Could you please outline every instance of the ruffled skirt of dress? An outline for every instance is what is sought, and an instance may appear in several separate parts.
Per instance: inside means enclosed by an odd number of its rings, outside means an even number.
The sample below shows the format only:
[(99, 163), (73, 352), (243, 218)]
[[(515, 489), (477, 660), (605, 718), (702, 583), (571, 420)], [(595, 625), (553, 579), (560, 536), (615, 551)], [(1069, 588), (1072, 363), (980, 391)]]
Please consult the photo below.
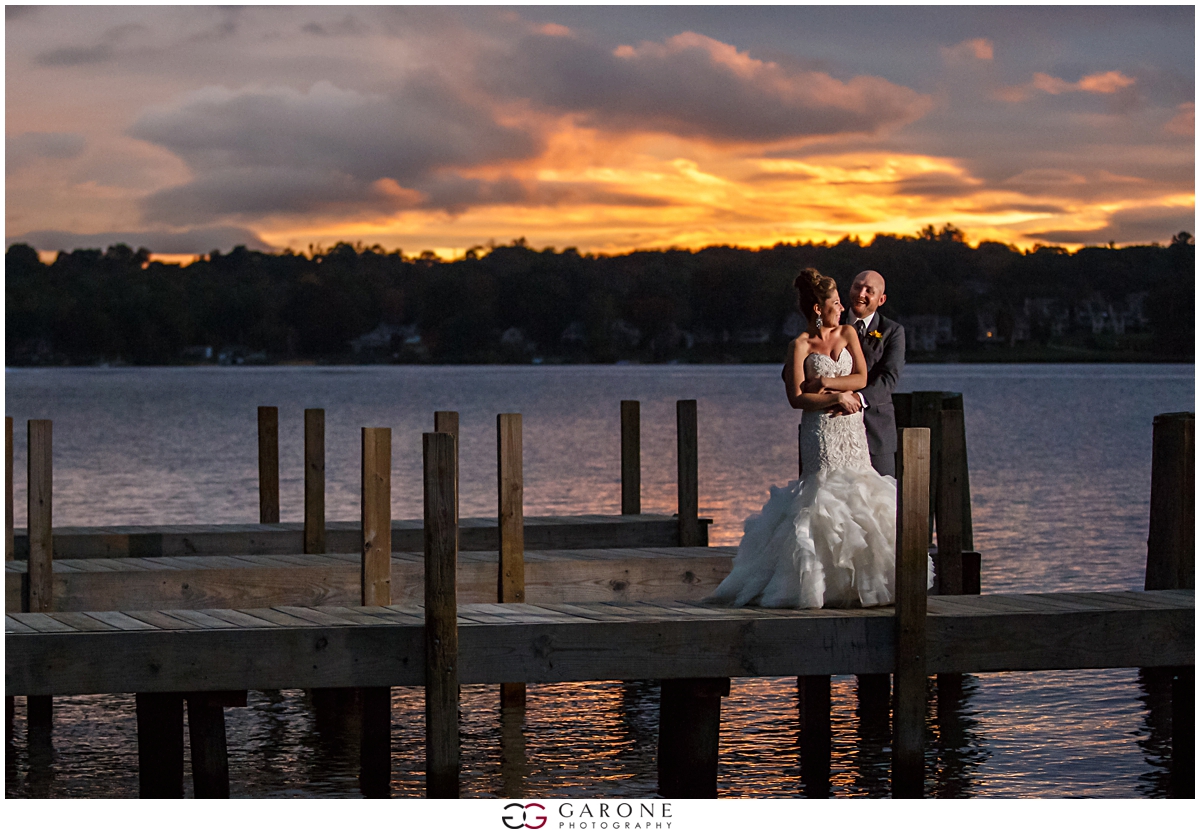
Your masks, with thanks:
[[(896, 492), (896, 479), (878, 474), (873, 468), (820, 470), (782, 487), (773, 487), (761, 512), (748, 518), (731, 573), (705, 601), (718, 604), (808, 608), (888, 605), (894, 601)], [(930, 565), (930, 585), (934, 574)]]

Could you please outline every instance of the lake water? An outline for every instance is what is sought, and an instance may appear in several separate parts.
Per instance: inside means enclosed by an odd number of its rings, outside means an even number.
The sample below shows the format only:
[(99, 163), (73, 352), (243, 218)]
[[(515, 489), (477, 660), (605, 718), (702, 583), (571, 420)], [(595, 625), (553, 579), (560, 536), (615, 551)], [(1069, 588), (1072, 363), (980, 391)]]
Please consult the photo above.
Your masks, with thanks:
[[(14, 418), (17, 524), (23, 523), (26, 418), (54, 420), (54, 520), (56, 525), (257, 522), (256, 406), (280, 407), (281, 519), (302, 521), (303, 408), (326, 409), (327, 518), (357, 519), (360, 426), (393, 429), (393, 517), (421, 516), (420, 439), (438, 409), (460, 411), (461, 513), (492, 516), (495, 510), (495, 414), (524, 414), (525, 514), (619, 513), (619, 400), (641, 400), (643, 511), (675, 512), (675, 400), (698, 399), (701, 514), (713, 517), (712, 544), (737, 544), (743, 520), (763, 503), (769, 486), (796, 477), (796, 415), (784, 400), (777, 366), (700, 366), (9, 369), (4, 412)], [(906, 368), (900, 390), (937, 389), (964, 393), (976, 549), (983, 553), (983, 592), (1140, 589), (1144, 578), (1153, 415), (1194, 409), (1195, 373), (1192, 365), (913, 365)], [(978, 675), (969, 677), (961, 706), (939, 722), (931, 702), (926, 784), (930, 795), (1135, 797), (1164, 795), (1170, 730), (1161, 713), (1162, 691), (1135, 670)], [(648, 796), (656, 791), (657, 685), (647, 681), (531, 686), (524, 721), (501, 720), (493, 687), (463, 688), (463, 789), (467, 795)], [(346, 744), (324, 737), (301, 690), (251, 694), (248, 708), (227, 710), (232, 792), (244, 796), (357, 796), (356, 756)], [(56, 699), (52, 756), (26, 746), (22, 709), (6, 757), (6, 796), (137, 796), (136, 731), (132, 695)], [(720, 795), (729, 797), (802, 795), (794, 678), (736, 679), (722, 709)], [(834, 796), (887, 795), (889, 760), (886, 732), (857, 720), (854, 677), (834, 678), (832, 788)], [(393, 692), (393, 794), (423, 795), (423, 693), (400, 687)]]

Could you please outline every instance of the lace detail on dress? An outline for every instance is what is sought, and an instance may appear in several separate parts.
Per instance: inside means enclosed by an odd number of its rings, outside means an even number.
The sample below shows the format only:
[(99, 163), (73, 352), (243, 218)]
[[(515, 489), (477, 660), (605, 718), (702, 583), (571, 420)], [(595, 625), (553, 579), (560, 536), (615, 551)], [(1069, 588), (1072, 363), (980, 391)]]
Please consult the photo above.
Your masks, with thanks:
[[(860, 470), (871, 469), (862, 410), (852, 415), (831, 416), (825, 412), (806, 412), (802, 414), (800, 447), (805, 477), (817, 472), (846, 468)], [(836, 361), (826, 355), (814, 353), (805, 358), (806, 377), (840, 377), (852, 373), (853, 361), (848, 349), (843, 350)]]

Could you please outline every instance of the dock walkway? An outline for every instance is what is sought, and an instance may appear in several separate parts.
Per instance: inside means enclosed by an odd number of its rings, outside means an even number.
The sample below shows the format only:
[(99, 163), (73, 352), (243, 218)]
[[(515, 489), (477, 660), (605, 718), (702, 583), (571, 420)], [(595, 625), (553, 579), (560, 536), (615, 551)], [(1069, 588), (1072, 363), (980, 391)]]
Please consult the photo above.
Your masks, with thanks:
[[(6, 695), (64, 695), (143, 692), (192, 692), (255, 688), (374, 687), (425, 684), (424, 610), (417, 605), (377, 607), (346, 607), (6, 614)], [(458, 675), (460, 683), (567, 682), (614, 679), (778, 676), (887, 673), (896, 669), (896, 636), (893, 608), (805, 610), (713, 607), (684, 601), (628, 604), (471, 604), (458, 607)], [(926, 632), (927, 668), (930, 674), (1194, 665), (1195, 609), (1192, 589), (1138, 592), (1074, 593), (929, 597)]]
[[(254, 608), (276, 606), (358, 606), (361, 601), (361, 553), (254, 555), (54, 559), (51, 610), (68, 612), (167, 609)], [(532, 602), (585, 602), (651, 600), (698, 600), (711, 592), (730, 570), (736, 547), (652, 547), (646, 546), (524, 551), (525, 596)], [(481, 604), (495, 599), (499, 553), (494, 550), (460, 551), (457, 563), (457, 601)], [(420, 603), (424, 596), (424, 554), (400, 551), (391, 555), (391, 599), (400, 604)], [(27, 610), (27, 561), (5, 562), (5, 611), (12, 614)]]
[[(53, 558), (62, 559), (186, 556), (236, 556), (256, 554), (302, 554), (304, 550), (304, 524), (300, 522), (87, 527), (53, 527)], [(523, 517), (525, 550), (625, 547), (663, 547), (680, 545), (678, 517), (662, 514), (610, 515), (585, 515)], [(460, 550), (496, 550), (497, 541), (497, 517), (459, 518)], [(357, 521), (330, 521), (325, 523), (325, 552), (330, 553), (359, 553), (361, 548), (361, 524)], [(392, 520), (392, 551), (423, 552), (422, 520)], [(14, 528), (14, 559), (28, 560), (29, 542), (27, 528)], [(701, 516), (698, 520), (701, 537), (697, 544), (707, 545), (707, 530), (712, 520)]]

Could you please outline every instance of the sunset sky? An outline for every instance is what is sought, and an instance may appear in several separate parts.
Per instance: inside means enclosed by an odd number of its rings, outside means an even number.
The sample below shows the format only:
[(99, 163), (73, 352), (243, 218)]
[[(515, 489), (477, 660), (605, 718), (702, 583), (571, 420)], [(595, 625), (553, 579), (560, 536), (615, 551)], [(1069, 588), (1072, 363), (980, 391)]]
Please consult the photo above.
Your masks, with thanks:
[(959, 226), (972, 244), (988, 238), (1020, 246), (1166, 242), (1178, 231), (1195, 232), (1194, 7), (1166, 7), (374, 7), (11, 7), (6, 8), (6, 237), (48, 251), (124, 243), (171, 255), (244, 245), (268, 251), (348, 240), (456, 257), (472, 246), (525, 237), (530, 245), (613, 253), (639, 248), (765, 245), (913, 232), (928, 224)]

